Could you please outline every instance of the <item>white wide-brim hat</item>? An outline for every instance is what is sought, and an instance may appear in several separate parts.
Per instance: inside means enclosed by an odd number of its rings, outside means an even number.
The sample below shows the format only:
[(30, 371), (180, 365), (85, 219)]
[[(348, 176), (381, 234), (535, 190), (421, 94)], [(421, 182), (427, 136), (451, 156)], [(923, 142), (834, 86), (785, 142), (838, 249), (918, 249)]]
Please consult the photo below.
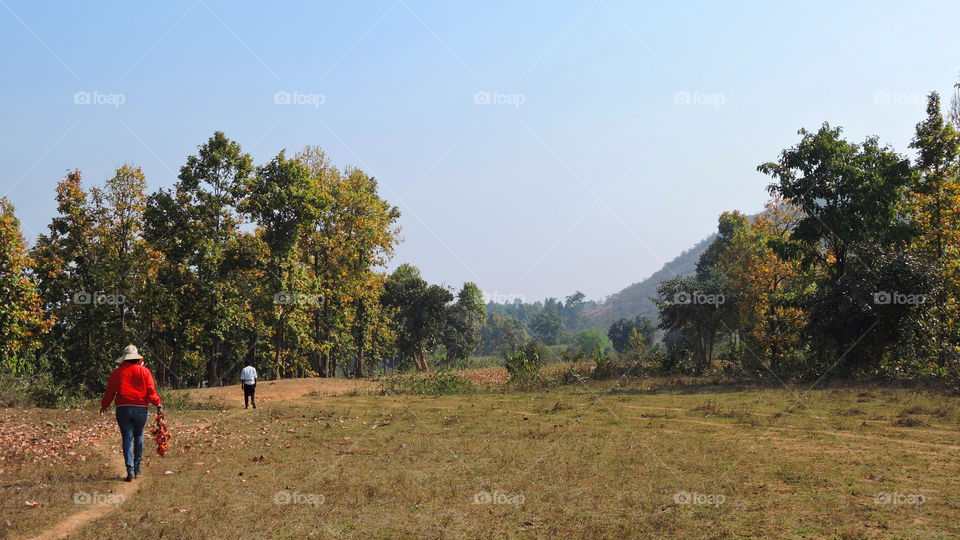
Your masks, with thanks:
[(131, 344), (126, 347), (123, 351), (123, 353), (120, 357), (116, 359), (116, 363), (120, 363), (127, 360), (142, 359), (144, 358), (138, 353), (137, 347)]

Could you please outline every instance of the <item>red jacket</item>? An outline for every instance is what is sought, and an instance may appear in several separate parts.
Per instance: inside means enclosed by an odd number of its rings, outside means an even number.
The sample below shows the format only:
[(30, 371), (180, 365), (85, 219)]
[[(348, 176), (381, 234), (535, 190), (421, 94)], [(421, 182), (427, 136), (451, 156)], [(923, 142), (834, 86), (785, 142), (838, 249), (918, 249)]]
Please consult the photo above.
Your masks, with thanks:
[(101, 408), (107, 409), (116, 397), (116, 406), (139, 406), (148, 407), (151, 402), (158, 407), (162, 402), (156, 391), (154, 379), (150, 370), (136, 362), (124, 361), (110, 375), (105, 393), (101, 403)]

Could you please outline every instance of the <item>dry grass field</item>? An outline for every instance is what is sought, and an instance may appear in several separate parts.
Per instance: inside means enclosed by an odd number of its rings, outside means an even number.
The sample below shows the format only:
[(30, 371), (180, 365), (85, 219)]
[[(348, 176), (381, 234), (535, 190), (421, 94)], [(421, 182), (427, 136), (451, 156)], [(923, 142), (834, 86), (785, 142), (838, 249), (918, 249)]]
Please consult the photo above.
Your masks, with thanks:
[[(239, 538), (448, 538), (504, 537), (905, 538), (956, 538), (960, 530), (960, 404), (955, 394), (927, 388), (868, 384), (826, 386), (805, 393), (779, 388), (686, 379), (636, 379), (568, 385), (530, 391), (489, 388), (476, 393), (440, 396), (380, 395), (374, 382), (301, 380), (259, 385), (260, 409), (243, 410), (234, 388), (185, 391), (197, 402), (223, 403), (218, 409), (167, 411), (175, 439), (166, 458), (156, 458), (152, 441), (146, 443), (145, 475), (127, 489), (118, 480), (123, 469), (113, 420), (91, 411), (0, 410), (0, 429), (24, 442), (0, 448), (0, 535), (17, 537), (49, 532), (80, 538)], [(63, 444), (44, 458), (37, 447)]]

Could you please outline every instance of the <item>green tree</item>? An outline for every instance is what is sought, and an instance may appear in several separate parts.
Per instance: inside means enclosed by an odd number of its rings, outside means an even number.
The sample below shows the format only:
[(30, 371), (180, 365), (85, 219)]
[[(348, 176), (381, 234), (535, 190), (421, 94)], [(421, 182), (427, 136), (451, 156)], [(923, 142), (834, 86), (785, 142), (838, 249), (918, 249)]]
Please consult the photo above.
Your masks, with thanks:
[(644, 345), (648, 345), (652, 343), (653, 336), (656, 328), (653, 322), (645, 317), (638, 316), (633, 320), (622, 318), (614, 322), (608, 329), (607, 335), (616, 351), (622, 354), (626, 353), (634, 347), (638, 334)]
[(563, 309), (563, 317), (566, 330), (572, 331), (580, 326), (582, 314), (586, 306), (585, 297), (584, 293), (578, 291), (566, 297)]
[(386, 314), (378, 305), (384, 279), (376, 273), (392, 256), (398, 233), (399, 210), (379, 196), (377, 180), (358, 168), (347, 168), (342, 173), (330, 164), (324, 152), (317, 147), (308, 146), (295, 157), (310, 171), (310, 177), (317, 190), (328, 202), (317, 215), (308, 234), (302, 236), (299, 248), (300, 260), (307, 272), (307, 288), (320, 300), (311, 305), (309, 311), (310, 335), (309, 346), (319, 376), (335, 376), (337, 357), (333, 352), (350, 344), (354, 358), (353, 375), (362, 377), (364, 365), (376, 359), (367, 357), (370, 332), (382, 322), (374, 314)]
[(592, 328), (588, 328), (576, 335), (575, 342), (580, 351), (587, 354), (603, 353), (607, 348), (613, 346), (607, 337), (600, 329)]
[(741, 366), (746, 373), (766, 374), (762, 367), (785, 376), (801, 375), (802, 368), (790, 360), (798, 361), (803, 348), (803, 332), (808, 315), (804, 308), (805, 299), (814, 291), (813, 272), (803, 272), (799, 260), (784, 257), (779, 254), (796, 252), (797, 247), (791, 237), (793, 228), (802, 215), (799, 209), (776, 198), (767, 204), (765, 211), (756, 217), (753, 222), (735, 232), (716, 257), (716, 267), (725, 275), (728, 295), (736, 299), (734, 319), (738, 333), (748, 342), (748, 352), (741, 355)]
[(419, 269), (409, 264), (402, 264), (387, 278), (381, 302), (394, 310), (397, 330), (397, 345), (400, 352), (413, 360), (418, 371), (429, 371), (426, 357), (442, 340), (446, 323), (447, 312), (446, 305), (453, 300), (453, 295), (446, 289), (437, 285), (430, 285), (421, 277)]
[(46, 234), (40, 234), (32, 251), (44, 311), (57, 321), (44, 339), (42, 354), (54, 377), (68, 386), (94, 391), (101, 390), (112, 363), (104, 351), (117, 350), (117, 337), (113, 323), (116, 318), (116, 293), (109, 290), (104, 237), (101, 228), (106, 220), (98, 218), (98, 208), (92, 201), (103, 196), (89, 194), (83, 189), (80, 170), (69, 172), (57, 187), (58, 215), (53, 218)]
[(916, 227), (917, 235), (913, 246), (928, 263), (935, 268), (940, 277), (941, 286), (933, 292), (930, 303), (935, 328), (932, 334), (936, 342), (938, 364), (940, 368), (946, 367), (948, 360), (957, 358), (952, 352), (960, 339), (960, 324), (955, 315), (960, 307), (960, 189), (960, 136), (954, 126), (942, 117), (939, 94), (933, 92), (928, 97), (927, 118), (917, 125), (911, 147), (917, 150), (916, 174), (907, 205), (907, 212)]
[(282, 152), (270, 162), (257, 168), (257, 174), (246, 182), (249, 194), (241, 204), (240, 209), (257, 221), (270, 255), (265, 265), (265, 278), (275, 300), (271, 310), (266, 314), (272, 329), (272, 358), (270, 367), (276, 378), (282, 373), (292, 373), (307, 367), (298, 364), (294, 350), (306, 331), (301, 302), (296, 302), (295, 292), (302, 290), (305, 278), (303, 270), (297, 261), (296, 248), (302, 235), (307, 233), (319, 214), (330, 204), (329, 199), (317, 189), (317, 184), (311, 180), (310, 170), (300, 161), (287, 158)]
[(907, 186), (911, 184), (914, 172), (908, 161), (889, 148), (880, 146), (876, 137), (870, 137), (860, 144), (851, 143), (841, 138), (841, 130), (825, 124), (816, 134), (801, 130), (802, 139), (795, 147), (785, 150), (778, 161), (759, 165), (758, 170), (778, 180), (768, 190), (804, 211), (790, 237), (799, 248), (796, 254), (807, 266), (815, 265), (823, 269), (821, 282), (809, 308), (818, 314), (811, 318), (810, 331), (821, 357), (842, 359), (841, 371), (851, 371), (862, 365), (876, 360), (865, 353), (865, 348), (856, 346), (863, 336), (861, 327), (841, 312), (835, 300), (842, 280), (852, 263), (870, 269), (874, 250), (904, 245), (910, 236), (909, 223), (902, 217), (902, 204)]
[(534, 314), (530, 323), (530, 330), (534, 337), (546, 345), (556, 345), (563, 329), (562, 318), (554, 312), (541, 311)]
[(15, 215), (13, 205), (5, 198), (0, 198), (0, 298), (5, 299), (0, 305), (0, 371), (18, 375), (31, 371), (34, 367), (28, 363), (28, 359), (41, 345), (41, 336), (49, 330), (53, 322), (43, 311), (36, 282), (30, 272), (32, 262), (26, 251), (18, 220)]
[(455, 360), (466, 361), (476, 349), (480, 342), (482, 329), (486, 319), (486, 312), (482, 297), (482, 292), (475, 283), (467, 282), (463, 286), (457, 296), (456, 302), (448, 307), (447, 322), (443, 340), (443, 344), (447, 352), (448, 360)]
[(481, 348), (485, 354), (503, 354), (507, 355), (517, 352), (530, 340), (522, 322), (515, 317), (502, 313), (488, 313), (488, 318), (483, 330)]
[(218, 131), (190, 157), (181, 168), (175, 189), (187, 206), (181, 210), (187, 211), (186, 224), (190, 230), (175, 232), (179, 238), (188, 240), (190, 249), (188, 264), (196, 276), (191, 301), (202, 307), (196, 312), (203, 329), (200, 347), (206, 360), (206, 375), (209, 385), (218, 385), (222, 377), (219, 368), (223, 361), (239, 356), (236, 350), (222, 351), (223, 344), (237, 343), (235, 334), (244, 301), (242, 294), (235, 286), (235, 277), (226, 271), (228, 253), (237, 249), (240, 218), (237, 208), (245, 196), (254, 171), (251, 156), (243, 152), (239, 144), (227, 138), (223, 132)]
[(142, 304), (142, 339), (159, 357), (161, 368), (158, 379), (178, 389), (186, 379), (202, 380), (208, 373), (206, 363), (200, 365), (201, 356), (196, 352), (201, 348), (205, 322), (208, 316), (197, 302), (192, 301), (201, 285), (194, 266), (197, 238), (202, 232), (192, 225), (191, 198), (187, 193), (161, 189), (148, 197), (144, 217), (144, 237), (148, 245), (149, 256), (155, 261), (155, 270), (147, 283)]
[(683, 276), (664, 281), (658, 286), (658, 297), (655, 302), (660, 310), (660, 328), (668, 332), (678, 332), (687, 337), (678, 342), (693, 344), (696, 364), (692, 367), (697, 371), (702, 371), (710, 367), (714, 358), (714, 351), (719, 335), (725, 331), (730, 322), (731, 310), (726, 297), (726, 279), (715, 267), (709, 267), (690, 276)]

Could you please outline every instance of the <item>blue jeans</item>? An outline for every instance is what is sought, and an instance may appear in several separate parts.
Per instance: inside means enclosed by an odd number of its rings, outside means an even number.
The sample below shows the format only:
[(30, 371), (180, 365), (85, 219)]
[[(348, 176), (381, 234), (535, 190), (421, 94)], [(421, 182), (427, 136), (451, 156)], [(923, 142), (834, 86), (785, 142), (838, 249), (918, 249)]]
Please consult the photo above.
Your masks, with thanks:
[(148, 418), (148, 407), (118, 406), (116, 410), (116, 419), (122, 435), (122, 446), (127, 473), (132, 475), (135, 471), (139, 471), (142, 457), (143, 439), (143, 431)]

